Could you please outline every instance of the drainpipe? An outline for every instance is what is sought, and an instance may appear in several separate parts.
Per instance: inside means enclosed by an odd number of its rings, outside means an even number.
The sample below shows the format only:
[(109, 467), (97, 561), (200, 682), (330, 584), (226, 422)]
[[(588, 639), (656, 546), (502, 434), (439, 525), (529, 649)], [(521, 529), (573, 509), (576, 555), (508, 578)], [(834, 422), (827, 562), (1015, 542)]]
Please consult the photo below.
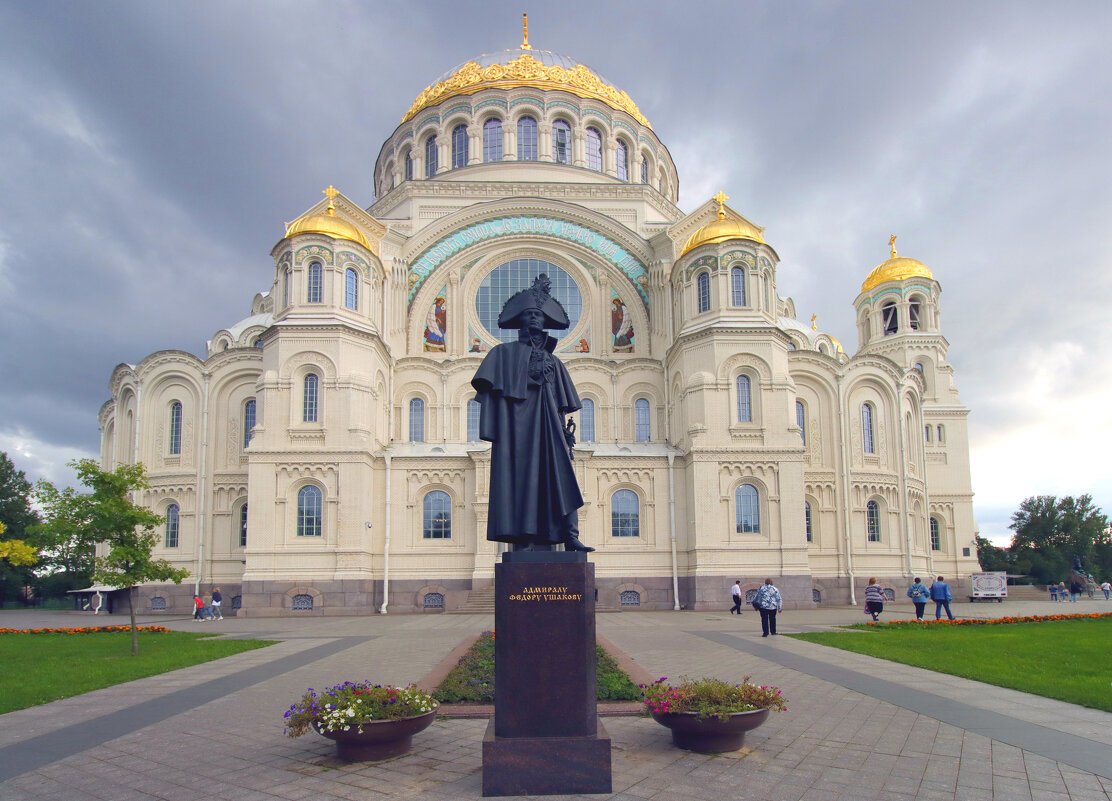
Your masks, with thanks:
[(384, 456), (386, 466), (385, 485), (386, 504), (385, 509), (384, 559), (383, 588), (383, 601), (378, 613), (387, 615), (389, 592), (389, 564), (391, 529), (391, 463), (392, 455), (387, 451)]
[(681, 607), (678, 598), (678, 575), (676, 533), (675, 500), (674, 477), (674, 454), (670, 452), (668, 458), (669, 496), (670, 530), (670, 538), (673, 594), (674, 602), (673, 611), (680, 611)]
[[(904, 420), (898, 419), (898, 426), (900, 433), (899, 441), (900, 461), (901, 502), (904, 508), (901, 518), (901, 526), (903, 530), (905, 540), (907, 572), (909, 577), (913, 574), (913, 568), (911, 562), (911, 543), (909, 518), (911, 513), (908, 495), (906, 462), (907, 440), (909, 433), (905, 429)], [(899, 413), (902, 405), (898, 397), (897, 402), (897, 412), (898, 418), (904, 417)], [(898, 390), (902, 391), (902, 384)]]
[(198, 502), (197, 506), (198, 526), (197, 570), (193, 593), (200, 595), (200, 590), (199, 586), (202, 580), (204, 567), (203, 560), (204, 527), (205, 513), (205, 483), (208, 431), (208, 413), (210, 380), (211, 376), (207, 371), (204, 375), (201, 438), (198, 471)]
[(845, 412), (846, 400), (844, 396), (843, 376), (839, 374), (837, 378), (839, 429), (840, 440), (838, 450), (842, 471), (842, 509), (841, 513), (845, 542), (846, 567), (849, 580), (850, 600), (850, 605), (856, 605), (855, 582), (852, 557), (852, 541), (849, 522), (849, 473), (847, 443), (849, 439), (847, 435)]

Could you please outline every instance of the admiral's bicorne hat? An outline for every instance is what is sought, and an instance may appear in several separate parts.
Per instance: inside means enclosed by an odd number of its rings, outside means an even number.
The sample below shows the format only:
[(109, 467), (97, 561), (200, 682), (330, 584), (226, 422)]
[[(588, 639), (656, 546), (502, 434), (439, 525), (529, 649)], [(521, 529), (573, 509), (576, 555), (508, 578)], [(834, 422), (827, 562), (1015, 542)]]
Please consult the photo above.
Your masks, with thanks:
[(534, 281), (531, 287), (518, 292), (507, 300), (499, 316), (497, 323), (500, 328), (511, 329), (520, 327), (519, 317), (522, 312), (531, 309), (539, 309), (544, 315), (545, 319), (543, 327), (547, 329), (557, 329), (561, 330), (569, 328), (570, 322), (565, 310), (558, 300), (551, 296), (551, 281), (547, 275), (542, 273)]

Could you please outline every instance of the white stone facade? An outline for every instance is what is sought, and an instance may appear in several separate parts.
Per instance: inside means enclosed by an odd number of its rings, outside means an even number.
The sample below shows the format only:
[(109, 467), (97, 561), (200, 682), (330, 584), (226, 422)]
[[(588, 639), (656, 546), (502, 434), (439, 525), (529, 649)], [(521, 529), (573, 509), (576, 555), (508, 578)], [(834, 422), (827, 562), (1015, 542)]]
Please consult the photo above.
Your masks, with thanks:
[[(476, 605), (491, 588), (498, 546), (485, 540), (489, 445), (469, 440), (470, 378), (498, 335), (489, 315), (512, 292), (501, 282), (543, 269), (558, 276), (574, 321), (557, 348), (582, 396), (593, 404), (593, 421), (581, 418), (575, 464), (587, 504), (581, 511), (581, 540), (594, 547), (600, 609), (726, 608), (736, 578), (750, 590), (772, 575), (790, 606), (846, 602), (874, 575), (900, 599), (912, 575), (944, 575), (959, 587), (976, 565), (965, 406), (958, 400), (939, 314), (939, 285), (927, 269), (886, 272), (856, 298), (859, 346), (851, 358), (832, 337), (796, 320), (793, 301), (778, 294), (777, 254), (746, 219), (711, 200), (687, 216), (676, 206), (679, 178), (666, 148), (639, 116), (595, 98), (528, 81), (452, 95), (409, 116), (384, 144), (374, 169), (378, 200), (365, 210), (338, 194), (309, 209), (274, 248), (273, 283), (252, 302), (251, 317), (213, 336), (204, 358), (168, 350), (116, 369), (100, 417), (104, 465), (140, 460), (151, 476), (141, 501), (169, 518), (159, 555), (189, 569), (203, 591), (220, 585), (228, 606), (250, 616), (438, 611)], [(144, 586), (144, 608), (186, 613), (193, 587)], [(502, 124), (501, 155), (493, 146), (493, 119)]]

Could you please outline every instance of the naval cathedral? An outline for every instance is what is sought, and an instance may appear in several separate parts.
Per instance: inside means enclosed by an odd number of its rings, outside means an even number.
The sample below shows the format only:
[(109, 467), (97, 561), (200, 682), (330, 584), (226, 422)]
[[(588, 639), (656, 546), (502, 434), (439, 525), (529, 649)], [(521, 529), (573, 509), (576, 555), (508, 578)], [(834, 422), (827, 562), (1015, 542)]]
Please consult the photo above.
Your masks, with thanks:
[(687, 214), (677, 207), (679, 176), (668, 150), (629, 95), (581, 63), (527, 44), (478, 58), (451, 69), (421, 92), (379, 151), (374, 169), (375, 201), (365, 209), (332, 187), (290, 225), (271, 251), (274, 269), (243, 319), (213, 334), (202, 358), (181, 350), (160, 351), (114, 370), (99, 418), (104, 466), (140, 461), (150, 474), (139, 500), (165, 518), (156, 555), (191, 571), (186, 584), (141, 586), (139, 612), (190, 613), (192, 590), (222, 589), (225, 609), (249, 616), (409, 613), (489, 609), (500, 544), (486, 540), (491, 445), (478, 437), (479, 407), (470, 381), (488, 349), (517, 335), (496, 326), (505, 300), (545, 272), (571, 321), (556, 347), (582, 398), (573, 463), (586, 502), (580, 513), (581, 540), (594, 548), (599, 610), (728, 609), (731, 585), (739, 578), (749, 595), (772, 576), (789, 608), (859, 602), (870, 576), (901, 599), (912, 576), (944, 575), (960, 589), (976, 566), (966, 409), (958, 398), (940, 315), (940, 284), (925, 264), (896, 252), (864, 276), (854, 302), (857, 342), (852, 355), (811, 320), (802, 323), (777, 274), (779, 256), (761, 229), (728, 205), (722, 192)]

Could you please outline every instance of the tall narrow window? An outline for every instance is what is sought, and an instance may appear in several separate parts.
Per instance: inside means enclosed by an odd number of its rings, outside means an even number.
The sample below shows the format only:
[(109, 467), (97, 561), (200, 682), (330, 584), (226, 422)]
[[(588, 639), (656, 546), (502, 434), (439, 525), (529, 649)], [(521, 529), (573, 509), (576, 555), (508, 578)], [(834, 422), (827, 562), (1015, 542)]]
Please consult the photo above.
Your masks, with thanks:
[(307, 288), (306, 303), (322, 303), (323, 278), (323, 265), (319, 262), (313, 261), (308, 265)]
[(898, 330), (898, 314), (897, 307), (893, 302), (882, 306), (883, 331), (885, 335), (895, 334)]
[(257, 407), (256, 400), (253, 398), (246, 401), (244, 408), (243, 431), (243, 447), (246, 448), (251, 442), (253, 435), (253, 429), (256, 424), (256, 411)]
[(869, 542), (879, 542), (881, 538), (880, 519), (879, 504), (875, 501), (869, 501), (867, 504), (866, 514), (867, 520), (867, 537)]
[(290, 272), (287, 268), (282, 274), (282, 308), (287, 308), (289, 305), (289, 294)]
[(737, 422), (752, 422), (751, 388), (750, 377), (743, 375), (739, 375), (736, 380), (737, 412)]
[(438, 170), (438, 148), (435, 134), (430, 136), (426, 139), (425, 146), (425, 178), (433, 178), (436, 174)]
[(697, 276), (697, 300), (698, 312), (701, 313), (708, 311), (710, 307), (710, 284), (709, 273), (703, 272)]
[(496, 162), (503, 160), (503, 134), (502, 121), (497, 118), (490, 118), (483, 124), (483, 162)]
[(470, 398), (467, 403), (466, 413), (467, 439), (468, 442), (478, 442), (480, 438), (479, 434), (480, 424), (481, 404), (474, 398)]
[(174, 401), (170, 408), (169, 445), (169, 455), (180, 455), (181, 451), (182, 431), (182, 403)]
[(642, 184), (649, 184), (649, 166), (647, 157), (641, 159), (640, 170), (640, 180)]
[(731, 270), (731, 305), (735, 307), (744, 307), (746, 304), (745, 281), (744, 268), (735, 266)]
[(240, 508), (239, 523), (239, 547), (246, 547), (247, 543), (248, 513), (248, 503), (245, 502)]
[(930, 539), (931, 549), (934, 551), (941, 551), (940, 530), (940, 526), (937, 518), (931, 517), (929, 521), (930, 531)]
[(863, 451), (868, 454), (875, 454), (874, 433), (874, 417), (872, 404), (868, 403), (863, 403), (861, 409), (862, 433)]
[(639, 537), (639, 502), (637, 494), (630, 490), (623, 489), (615, 492), (611, 498), (612, 537)]
[(735, 492), (736, 522), (736, 529), (738, 533), (760, 533), (759, 495), (755, 486), (748, 484), (740, 484)]
[(920, 327), (920, 302), (917, 300), (912, 300), (909, 304), (909, 316), (910, 328), (917, 331)]
[(296, 530), (297, 536), (322, 536), (322, 491), (314, 485), (308, 485), (301, 488), (298, 494), (297, 507), (297, 525)]
[(796, 418), (797, 425), (800, 429), (801, 438), (804, 444), (806, 444), (806, 412), (805, 407), (802, 401), (797, 400), (795, 404)]
[(409, 409), (409, 440), (412, 442), (425, 442), (424, 425), (424, 401), (420, 398), (414, 398), (410, 400)]
[(571, 129), (568, 123), (562, 120), (558, 120), (553, 123), (552, 129), (553, 133), (553, 158), (556, 163), (565, 164), (571, 164)]
[(518, 135), (518, 141), (517, 146), (518, 152), (517, 159), (524, 161), (536, 161), (538, 157), (537, 142), (537, 123), (534, 118), (526, 116), (519, 119), (517, 127)]
[(469, 156), (469, 139), (466, 124), (459, 124), (453, 128), (451, 136), (452, 146), (452, 168), (459, 168), (467, 165)]
[(925, 425), (925, 441), (929, 444), (932, 440), (932, 427), (929, 425)]
[(180, 515), (179, 506), (176, 504), (171, 504), (167, 509), (166, 513), (165, 534), (165, 547), (170, 548), (177, 548), (179, 545)]
[(347, 268), (345, 272), (345, 308), (352, 310), (358, 310), (358, 300), (359, 278), (358, 274), (353, 268)]
[(313, 373), (309, 373), (304, 377), (303, 396), (303, 422), (310, 423), (318, 422), (319, 410), (319, 376)]
[(626, 144), (622, 139), (617, 140), (616, 155), (616, 172), (618, 180), (629, 181), (629, 169), (628, 148)]
[(588, 168), (593, 170), (602, 171), (602, 140), (600, 132), (595, 128), (589, 126), (586, 130), (586, 163)]
[(433, 490), (426, 494), (423, 503), (423, 538), (428, 539), (446, 539), (451, 538), (451, 499), (447, 493), (439, 490)]
[(595, 426), (595, 405), (593, 400), (585, 397), (581, 402), (579, 435), (580, 441), (587, 443), (596, 441)]
[(812, 510), (809, 502), (805, 502), (805, 526), (806, 542), (813, 542)]
[(404, 160), (404, 176), (405, 180), (413, 180), (413, 162), (411, 153), (407, 151)]
[(937, 437), (937, 442), (941, 444), (945, 441), (944, 438), (944, 428), (942, 425), (938, 425), (936, 429)]
[(635, 413), (635, 438), (637, 442), (649, 442), (651, 438), (650, 413), (650, 407), (649, 402), (646, 398), (641, 398), (636, 400), (634, 409)]

